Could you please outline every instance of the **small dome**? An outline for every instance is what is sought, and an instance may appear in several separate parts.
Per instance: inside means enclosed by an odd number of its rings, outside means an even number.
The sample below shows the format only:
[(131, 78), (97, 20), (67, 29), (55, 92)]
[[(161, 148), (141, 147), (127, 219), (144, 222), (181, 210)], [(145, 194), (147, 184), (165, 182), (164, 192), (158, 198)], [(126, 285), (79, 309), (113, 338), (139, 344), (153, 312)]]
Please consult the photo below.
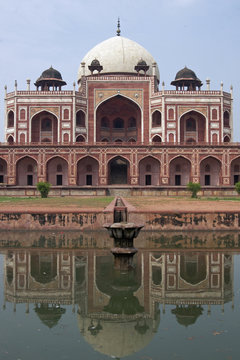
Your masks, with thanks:
[(195, 72), (185, 66), (184, 68), (177, 72), (176, 77), (175, 75), (175, 80), (185, 79), (194, 80), (199, 80), (196, 75)]
[(62, 80), (62, 77), (60, 72), (55, 69), (51, 66), (50, 68), (44, 71), (40, 77), (40, 78), (47, 79), (57, 79)]
[[(86, 54), (82, 60), (82, 63), (85, 63), (85, 76), (91, 75), (89, 68), (93, 59), (98, 59), (103, 69), (101, 73), (104, 74), (129, 74), (136, 75), (134, 68), (139, 61), (139, 59), (143, 59), (149, 66), (146, 75), (153, 75), (152, 64), (156, 62), (150, 53), (143, 47), (137, 43), (129, 39), (125, 38), (121, 36), (115, 36), (104, 41), (100, 43), (93, 48)], [(78, 73), (78, 80), (79, 82), (83, 74), (83, 70), (81, 64)], [(158, 81), (160, 78), (159, 71), (156, 65), (156, 74)]]

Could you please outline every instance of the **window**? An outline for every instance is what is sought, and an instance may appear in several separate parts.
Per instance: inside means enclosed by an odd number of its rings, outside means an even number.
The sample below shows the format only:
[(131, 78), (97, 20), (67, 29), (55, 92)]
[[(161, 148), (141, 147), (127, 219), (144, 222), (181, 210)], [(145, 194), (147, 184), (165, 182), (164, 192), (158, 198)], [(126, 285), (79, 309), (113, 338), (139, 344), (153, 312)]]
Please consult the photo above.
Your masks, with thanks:
[(10, 111), (8, 114), (8, 128), (14, 127), (14, 115), (13, 111)]
[(229, 118), (229, 113), (230, 112), (226, 111), (224, 113), (224, 127), (230, 127)]
[(76, 126), (81, 127), (85, 127), (85, 116), (84, 112), (80, 110), (80, 111), (77, 112), (76, 117)]
[(114, 118), (113, 127), (116, 129), (123, 129), (124, 127), (124, 120), (120, 118), (116, 118), (115, 120)]
[(161, 113), (159, 111), (155, 111), (152, 116), (152, 127), (161, 127)]

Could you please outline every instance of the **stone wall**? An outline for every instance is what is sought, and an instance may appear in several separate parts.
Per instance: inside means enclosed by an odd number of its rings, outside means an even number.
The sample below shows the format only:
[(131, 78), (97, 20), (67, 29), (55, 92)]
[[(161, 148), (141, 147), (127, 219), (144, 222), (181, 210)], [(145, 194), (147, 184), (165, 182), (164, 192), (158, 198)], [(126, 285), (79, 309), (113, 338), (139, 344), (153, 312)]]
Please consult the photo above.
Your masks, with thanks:
[[(16, 213), (12, 212), (0, 213), (0, 230), (81, 230), (95, 230), (102, 229), (103, 223), (113, 223), (113, 213), (109, 211), (103, 212), (89, 212), (85, 211), (76, 213), (55, 213), (51, 212), (45, 213)], [(215, 213), (182, 213), (146, 212), (130, 211), (128, 217), (128, 221), (140, 224), (144, 224), (144, 230), (172, 230), (176, 231), (193, 230), (240, 230), (240, 213), (229, 212)]]

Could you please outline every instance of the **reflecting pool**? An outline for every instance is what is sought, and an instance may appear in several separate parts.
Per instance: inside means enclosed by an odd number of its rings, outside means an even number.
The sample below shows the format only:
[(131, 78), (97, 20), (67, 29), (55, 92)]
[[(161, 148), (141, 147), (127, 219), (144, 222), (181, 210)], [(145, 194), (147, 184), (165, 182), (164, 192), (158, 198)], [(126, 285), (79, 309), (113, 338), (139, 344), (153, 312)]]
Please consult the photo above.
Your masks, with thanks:
[(0, 359), (18, 360), (67, 359), (98, 359), (121, 358), (145, 360), (156, 359), (210, 359), (238, 359), (238, 349), (240, 326), (240, 234), (235, 232), (159, 233), (142, 232), (134, 244), (139, 248), (134, 260), (134, 269), (128, 272), (121, 272), (113, 267), (113, 257), (110, 251), (112, 241), (106, 232), (80, 234), (76, 233), (0, 232)]

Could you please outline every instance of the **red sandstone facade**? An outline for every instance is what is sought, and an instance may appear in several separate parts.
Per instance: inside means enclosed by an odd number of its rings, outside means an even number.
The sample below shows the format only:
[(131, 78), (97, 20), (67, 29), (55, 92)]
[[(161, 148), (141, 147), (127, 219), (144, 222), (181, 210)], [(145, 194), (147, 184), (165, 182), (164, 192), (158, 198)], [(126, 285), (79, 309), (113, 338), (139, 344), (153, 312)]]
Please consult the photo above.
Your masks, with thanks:
[(232, 93), (224, 93), (222, 83), (219, 91), (209, 90), (209, 80), (205, 91), (200, 89), (200, 79), (190, 79), (185, 69), (185, 75), (173, 82), (177, 90), (165, 90), (165, 86), (159, 91), (158, 87), (159, 79), (156, 69), (156, 64), (152, 64), (152, 70), (150, 74), (138, 72), (127, 73), (103, 71), (85, 76), (85, 70), (90, 64), (82, 63), (82, 74), (78, 82), (79, 86), (77, 91), (74, 84), (72, 91), (61, 90), (61, 86), (65, 84), (59, 77), (60, 73), (56, 71), (48, 81), (43, 76), (36, 81), (37, 91), (31, 91), (29, 82), (27, 91), (19, 91), (15, 83), (15, 92), (5, 93), (5, 144), (0, 145), (0, 180), (7, 188), (35, 186), (38, 181), (49, 181), (53, 187), (65, 187), (79, 189), (91, 188), (134, 187), (159, 187), (164, 188), (185, 186), (189, 181), (198, 182), (204, 187), (225, 187), (233, 190), (233, 184), (240, 180), (240, 147), (232, 142)]

